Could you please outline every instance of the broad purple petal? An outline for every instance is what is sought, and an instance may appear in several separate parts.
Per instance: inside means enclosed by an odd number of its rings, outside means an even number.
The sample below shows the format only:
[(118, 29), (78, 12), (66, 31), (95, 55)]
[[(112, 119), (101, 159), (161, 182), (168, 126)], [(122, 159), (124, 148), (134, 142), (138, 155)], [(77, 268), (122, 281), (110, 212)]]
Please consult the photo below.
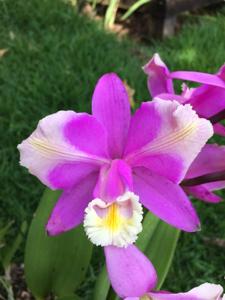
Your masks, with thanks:
[(128, 154), (141, 148), (156, 138), (159, 133), (161, 124), (161, 117), (155, 105), (148, 104), (144, 102), (139, 109), (137, 109), (133, 116), (132, 115), (129, 131), (126, 145), (124, 153), (124, 156), (128, 155)]
[(191, 232), (199, 230), (199, 220), (194, 208), (188, 198), (184, 192), (181, 187), (173, 183), (167, 179), (155, 174), (144, 168), (134, 168), (134, 191), (140, 198), (140, 202), (149, 210), (154, 214), (164, 221), (168, 223), (173, 226), (185, 231)]
[(131, 245), (126, 248), (122, 248), (110, 246), (104, 248), (105, 252), (107, 269), (110, 281), (114, 290), (121, 298), (130, 297), (139, 297), (143, 295), (154, 288), (156, 284), (157, 280), (157, 275), (155, 270), (153, 266), (146, 256), (136, 247), (133, 245)]
[(109, 73), (102, 76), (99, 80), (95, 88), (92, 101), (92, 111), (94, 116), (103, 124), (107, 131), (108, 135), (107, 139), (108, 141), (109, 151), (112, 158), (120, 158), (123, 152), (126, 139), (129, 127), (130, 119), (130, 106), (127, 92), (121, 80), (117, 75), (113, 73)]
[[(207, 141), (212, 136), (213, 132), (211, 123), (205, 119), (199, 118), (190, 105), (182, 105), (175, 101), (167, 101), (157, 98), (153, 101), (144, 103), (136, 113), (132, 119), (124, 158), (132, 167), (143, 166), (177, 183), (183, 179), (190, 165)], [(171, 173), (171, 166), (175, 170)]]
[(130, 167), (125, 161), (116, 159), (112, 161), (111, 165), (107, 165), (102, 167), (98, 181), (94, 192), (94, 196), (97, 198), (104, 199), (104, 201), (109, 202), (113, 201), (114, 200), (119, 196), (124, 194), (127, 190), (132, 191), (133, 189), (132, 172)]
[(56, 204), (53, 210), (46, 226), (46, 229), (49, 235), (57, 235), (64, 232), (69, 230), (79, 225), (83, 221), (84, 215), (84, 211), (88, 204), (93, 198), (93, 190), (96, 183), (98, 174), (92, 173), (78, 183), (72, 188), (63, 192)]
[(174, 94), (173, 84), (171, 79), (170, 76), (170, 72), (166, 65), (165, 64), (161, 59), (159, 55), (159, 54), (156, 53), (152, 58), (143, 68), (144, 72), (148, 75), (148, 80), (147, 82), (149, 91), (152, 97), (154, 97), (162, 93), (170, 93)]
[(18, 146), (20, 153), (20, 164), (28, 168), (30, 173), (36, 176), (46, 185), (53, 189), (63, 189), (72, 187), (78, 181), (88, 174), (98, 169), (105, 163), (109, 161), (108, 159), (106, 133), (103, 127), (94, 117), (84, 113), (76, 113), (72, 111), (61, 111), (43, 118), (39, 123), (35, 131), (25, 140)]
[(191, 81), (209, 85), (225, 88), (225, 82), (221, 77), (216, 74), (214, 75), (215, 74), (204, 73), (192, 71), (176, 71), (170, 73), (170, 77), (174, 79), (179, 79)]

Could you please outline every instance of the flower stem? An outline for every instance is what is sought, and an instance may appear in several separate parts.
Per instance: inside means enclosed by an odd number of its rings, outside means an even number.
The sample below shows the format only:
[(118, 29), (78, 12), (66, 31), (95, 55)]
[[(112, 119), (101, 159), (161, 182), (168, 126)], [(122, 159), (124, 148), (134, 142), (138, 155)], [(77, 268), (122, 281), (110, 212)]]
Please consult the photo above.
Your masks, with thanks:
[(209, 120), (210, 120), (212, 124), (218, 123), (220, 121), (225, 119), (225, 109), (221, 111), (214, 115), (210, 117), (209, 116)]
[(193, 186), (208, 183), (212, 182), (225, 180), (225, 171), (219, 171), (221, 172), (216, 172), (207, 174), (200, 176), (188, 179), (183, 180), (181, 183), (182, 186)]

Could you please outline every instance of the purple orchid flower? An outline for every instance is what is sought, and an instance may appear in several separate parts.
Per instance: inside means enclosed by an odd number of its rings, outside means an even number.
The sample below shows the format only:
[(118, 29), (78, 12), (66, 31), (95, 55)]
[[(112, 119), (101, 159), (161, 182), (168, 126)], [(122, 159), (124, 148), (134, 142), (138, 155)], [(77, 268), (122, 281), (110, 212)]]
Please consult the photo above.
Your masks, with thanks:
[(225, 300), (225, 296), (224, 295), (222, 299), (223, 289), (224, 288), (220, 285), (207, 283), (204, 283), (197, 287), (190, 290), (190, 291), (184, 293), (180, 293), (158, 292), (150, 292), (141, 297), (126, 297), (125, 300)]
[[(148, 260), (133, 244), (142, 228), (142, 204), (153, 213), (166, 222), (180, 229), (191, 232), (199, 229), (199, 220), (194, 208), (183, 190), (178, 184), (182, 181), (189, 167), (202, 148), (213, 133), (211, 122), (198, 116), (192, 109), (190, 105), (182, 105), (175, 101), (156, 100), (142, 104), (140, 108), (131, 117), (128, 95), (122, 82), (116, 74), (106, 74), (100, 78), (95, 89), (92, 102), (92, 115), (70, 111), (60, 111), (46, 117), (40, 121), (36, 130), (18, 146), (21, 156), (20, 164), (28, 168), (30, 173), (36, 176), (47, 186), (52, 189), (59, 189), (63, 191), (52, 212), (47, 224), (46, 229), (49, 235), (56, 235), (71, 229), (83, 222), (86, 233), (93, 243), (104, 247), (108, 272), (111, 281), (116, 281), (125, 297), (130, 295), (130, 291), (144, 293), (154, 288), (156, 281), (156, 273), (153, 266)], [(125, 282), (132, 272), (137, 275), (130, 288)], [(120, 273), (115, 273), (118, 265), (122, 268)], [(143, 282), (143, 277), (149, 280)]]
[(215, 203), (222, 201), (222, 198), (213, 192), (222, 189), (225, 187), (225, 180), (221, 180), (221, 178), (225, 179), (224, 177), (225, 163), (224, 156), (225, 158), (225, 147), (214, 144), (208, 144), (203, 147), (200, 153), (194, 161), (190, 167), (187, 173), (183, 182), (183, 188), (188, 194), (192, 195), (197, 198), (206, 202)]
[[(158, 54), (154, 54), (151, 60), (143, 67), (144, 71), (148, 76), (148, 86), (150, 93), (153, 98), (160, 95), (161, 99), (169, 100), (172, 99), (184, 104), (189, 103), (201, 117), (211, 119), (214, 124), (214, 132), (221, 135), (225, 136), (225, 127), (217, 121), (222, 117), (224, 120), (225, 114), (225, 63), (220, 69), (217, 74), (212, 74), (188, 71), (180, 71), (170, 72), (165, 63), (163, 62)], [(175, 95), (172, 79), (180, 79), (200, 83), (199, 87), (190, 89), (185, 85), (183, 85), (183, 91), (181, 95)]]
[[(214, 75), (210, 74), (186, 71), (170, 72), (168, 68), (157, 53), (155, 54), (151, 60), (144, 66), (144, 70), (148, 77), (148, 85), (149, 91), (152, 97), (156, 97), (168, 101), (175, 100), (182, 104), (191, 104), (199, 115), (210, 119), (212, 117), (224, 113), (225, 105), (225, 64), (221, 67), (218, 73)], [(215, 144), (213, 145), (206, 145), (197, 157), (191, 166), (185, 178), (186, 179), (193, 179), (192, 181), (188, 180), (184, 184), (189, 183), (184, 188), (187, 193), (192, 195), (203, 201), (216, 203), (222, 200), (222, 198), (212, 192), (225, 187), (225, 181), (220, 179), (218, 177), (225, 179), (225, 166), (223, 162), (224, 160), (225, 148)], [(182, 95), (175, 95), (172, 79), (174, 78), (183, 79), (202, 83), (201, 86), (193, 89), (189, 89), (185, 86)], [(225, 135), (225, 128), (219, 123), (214, 124), (214, 131), (219, 134)], [(202, 181), (194, 180), (199, 176), (207, 183), (195, 184)]]

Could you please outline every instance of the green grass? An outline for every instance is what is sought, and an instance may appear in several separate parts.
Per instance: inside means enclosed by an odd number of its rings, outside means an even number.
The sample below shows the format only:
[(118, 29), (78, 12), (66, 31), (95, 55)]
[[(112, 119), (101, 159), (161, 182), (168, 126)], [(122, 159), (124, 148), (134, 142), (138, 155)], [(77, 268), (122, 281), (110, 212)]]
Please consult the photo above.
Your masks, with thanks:
[[(191, 69), (215, 72), (224, 61), (224, 54), (225, 42), (224, 37), (225, 19), (223, 15), (204, 17), (193, 24), (185, 26), (178, 36), (161, 42), (156, 42), (147, 48), (127, 41), (118, 41), (114, 35), (103, 32), (100, 25), (78, 15), (72, 7), (58, 0), (24, 1), (0, 0), (0, 48), (7, 48), (8, 52), (0, 60), (0, 134), (1, 140), (0, 155), (1, 159), (0, 172), (1, 191), (0, 196), (0, 215), (3, 223), (13, 219), (18, 227), (22, 220), (31, 218), (43, 190), (43, 186), (23, 168), (18, 165), (19, 155), (15, 147), (34, 130), (39, 119), (60, 109), (72, 109), (78, 111), (90, 111), (91, 97), (95, 83), (101, 74), (113, 71), (117, 73), (131, 85), (136, 91), (135, 98), (147, 101), (149, 97), (146, 85), (146, 77), (140, 68), (154, 52), (158, 52), (171, 69)], [(205, 244), (203, 236), (216, 237), (225, 239), (225, 203), (214, 205), (195, 202), (202, 221), (202, 232), (195, 234), (182, 234), (176, 253), (175, 259), (169, 275), (164, 287), (176, 291), (185, 290), (203, 281), (208, 281), (224, 283), (224, 268), (225, 262), (224, 249)], [(90, 283), (86, 284), (87, 292), (83, 299), (90, 298), (91, 292), (90, 287), (95, 279), (95, 275), (90, 268)], [(99, 264), (98, 260), (95, 265)]]

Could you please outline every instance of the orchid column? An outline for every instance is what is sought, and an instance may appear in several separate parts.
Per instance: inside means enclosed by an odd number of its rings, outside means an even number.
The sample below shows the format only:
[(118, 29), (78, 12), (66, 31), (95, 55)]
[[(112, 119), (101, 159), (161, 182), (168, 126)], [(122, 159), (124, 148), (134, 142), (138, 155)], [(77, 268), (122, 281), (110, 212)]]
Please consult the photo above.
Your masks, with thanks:
[[(100, 78), (94, 92), (92, 106), (92, 115), (70, 111), (61, 111), (46, 117), (40, 121), (37, 128), (30, 136), (18, 146), (21, 154), (21, 164), (29, 169), (30, 173), (36, 176), (47, 186), (52, 189), (59, 189), (63, 191), (45, 227), (49, 235), (57, 235), (73, 228), (83, 222), (87, 235), (94, 244), (105, 247), (106, 260), (109, 276), (113, 286), (119, 293), (120, 297), (140, 296), (152, 289), (156, 283), (156, 274), (154, 268), (147, 259), (133, 244), (142, 228), (141, 222), (143, 210), (141, 204), (164, 221), (180, 229), (191, 232), (198, 230), (200, 225), (198, 217), (190, 201), (179, 184), (183, 179), (189, 167), (213, 133), (211, 122), (198, 116), (189, 104), (182, 105), (175, 101), (154, 100), (143, 104), (131, 117), (128, 96), (122, 82), (116, 74), (106, 74)], [(142, 281), (143, 276), (149, 280)], [(131, 277), (131, 273), (136, 275)]]

